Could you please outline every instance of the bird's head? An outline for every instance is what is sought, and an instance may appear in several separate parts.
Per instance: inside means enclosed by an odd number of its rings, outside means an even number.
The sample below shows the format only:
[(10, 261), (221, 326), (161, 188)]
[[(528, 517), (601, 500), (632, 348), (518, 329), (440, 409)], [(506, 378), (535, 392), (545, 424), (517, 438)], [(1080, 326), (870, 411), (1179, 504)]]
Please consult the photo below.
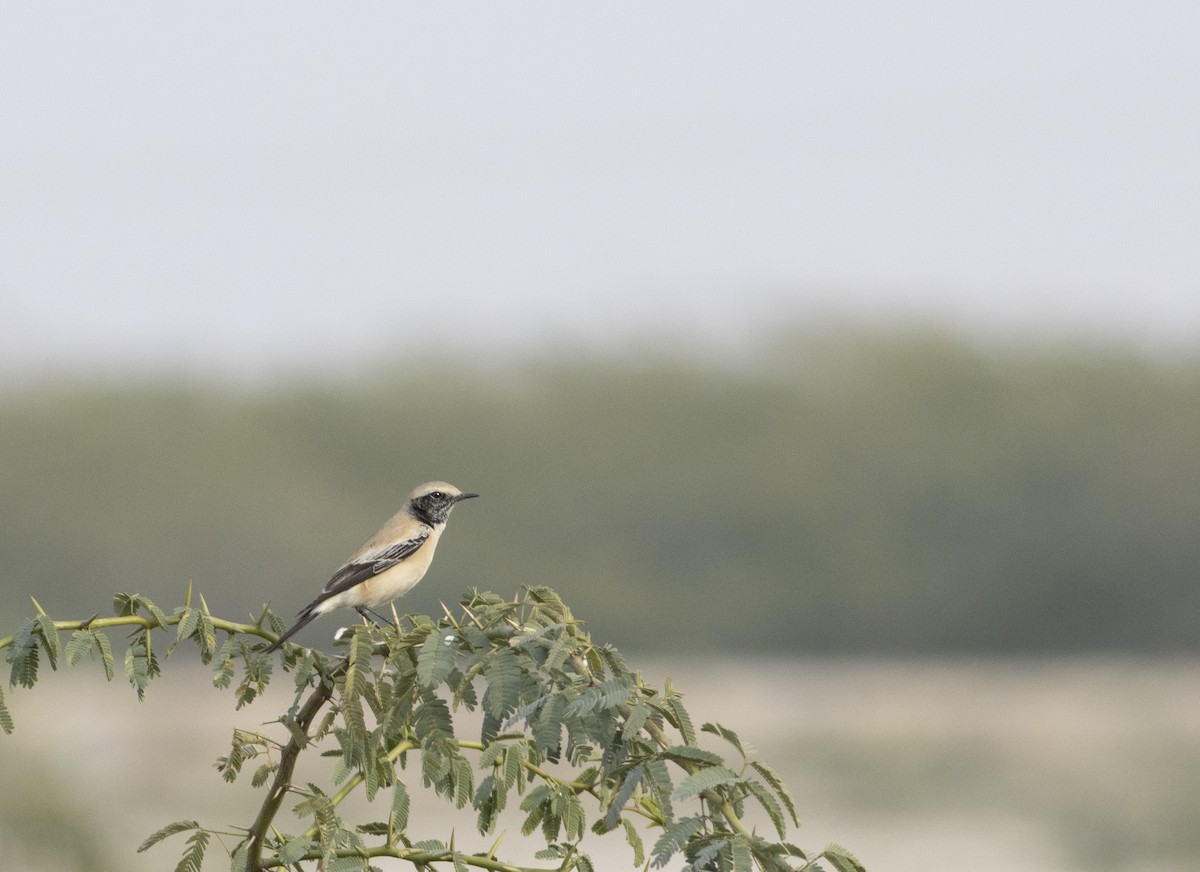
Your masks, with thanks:
[(465, 493), (456, 487), (443, 481), (434, 481), (420, 485), (409, 495), (408, 502), (414, 515), (431, 526), (445, 523), (454, 505), (463, 500), (480, 496), (475, 493)]

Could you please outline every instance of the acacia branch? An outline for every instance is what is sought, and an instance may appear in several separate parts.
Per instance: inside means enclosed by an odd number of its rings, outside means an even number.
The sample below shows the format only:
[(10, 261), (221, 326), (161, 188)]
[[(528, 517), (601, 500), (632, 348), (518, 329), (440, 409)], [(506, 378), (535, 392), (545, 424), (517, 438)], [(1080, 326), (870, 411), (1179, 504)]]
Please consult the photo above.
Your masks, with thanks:
[[(331, 857), (389, 857), (404, 860), (421, 869), (438, 862), (454, 863), (456, 851), (450, 850), (435, 852), (422, 849), (383, 845), (364, 849), (340, 849), (332, 853)], [(517, 866), (486, 856), (457, 853), (458, 859), (467, 865), (495, 872), (556, 872), (561, 866), (552, 868)], [(311, 852), (298, 860), (321, 860), (324, 855), (317, 852)], [(257, 868), (264, 869), (280, 867), (281, 863), (271, 861)]]
[(246, 872), (259, 872), (266, 867), (262, 863), (262, 854), (267, 831), (282, 805), (284, 797), (292, 785), (292, 777), (298, 756), (309, 741), (308, 731), (317, 714), (331, 698), (334, 690), (333, 676), (322, 676), (316, 687), (300, 709), (293, 723), (289, 742), (283, 747), (275, 778), (256, 819), (248, 832)]
[[(132, 626), (150, 629), (178, 625), (181, 615), (166, 616), (165, 621), (160, 621), (152, 616), (134, 614), (100, 618), (95, 617), (82, 620), (56, 620), (52, 622), (55, 630), (64, 631), (87, 629), (101, 629), (113, 627)], [(214, 629), (236, 634), (238, 633), (258, 636), (269, 641), (275, 641), (275, 635), (257, 625), (230, 621), (210, 616)], [(13, 645), (15, 634), (0, 638), (0, 650)]]

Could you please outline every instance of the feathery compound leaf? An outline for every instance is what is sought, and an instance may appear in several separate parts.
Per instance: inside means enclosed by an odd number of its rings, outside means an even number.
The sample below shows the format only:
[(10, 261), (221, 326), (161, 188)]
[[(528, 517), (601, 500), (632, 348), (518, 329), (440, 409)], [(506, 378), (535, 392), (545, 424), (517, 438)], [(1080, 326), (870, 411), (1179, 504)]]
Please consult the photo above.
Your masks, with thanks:
[(398, 779), (394, 782), (391, 809), (391, 826), (397, 833), (403, 833), (407, 830), (410, 806), (410, 798), (406, 785)]
[(130, 616), (136, 614), (138, 599), (135, 595), (124, 593), (118, 593), (114, 595), (113, 604), (114, 613), (119, 616)]
[(533, 725), (533, 735), (535, 748), (540, 752), (545, 753), (551, 757), (557, 757), (561, 744), (563, 712), (567, 708), (565, 699), (560, 693), (549, 696), (536, 717), (536, 721)]
[(734, 731), (716, 723), (704, 723), (701, 728), (702, 731), (720, 736), (736, 748), (744, 760), (746, 757), (746, 751), (739, 737)]
[(106, 634), (96, 629), (93, 633), (97, 650), (100, 654), (105, 671), (107, 680), (111, 681), (115, 674), (115, 663), (110, 642)]
[(673, 801), (683, 801), (698, 795), (704, 791), (720, 785), (737, 783), (742, 780), (739, 776), (724, 766), (711, 766), (702, 769), (684, 778), (672, 794)]
[(234, 849), (231, 855), (230, 872), (245, 872), (248, 864), (247, 860), (249, 845), (247, 840), (242, 840)]
[(560, 671), (575, 646), (575, 639), (570, 633), (562, 632), (553, 643), (547, 655), (543, 668), (546, 672), (551, 673)]
[(654, 867), (661, 867), (667, 864), (673, 855), (682, 849), (693, 836), (702, 831), (705, 825), (705, 819), (700, 816), (691, 816), (679, 820), (666, 827), (656, 842), (652, 852), (652, 858), (651, 862)]
[(614, 829), (625, 806), (641, 781), (644, 770), (641, 765), (636, 765), (627, 772), (620, 786), (612, 796), (605, 818), (605, 826), (607, 830)]
[(586, 715), (597, 710), (606, 710), (626, 701), (632, 691), (632, 682), (626, 677), (608, 679), (596, 686), (588, 688), (578, 698), (571, 702), (566, 711), (567, 716), (575, 716)]
[(534, 585), (525, 587), (528, 600), (545, 606), (545, 613), (560, 621), (568, 621), (573, 620), (570, 611), (555, 591), (545, 586)]
[(94, 645), (93, 636), (90, 630), (80, 629), (73, 632), (65, 648), (66, 661), (68, 665), (73, 666), (82, 661), (91, 651)]
[(200, 611), (195, 608), (186, 608), (182, 613), (177, 628), (177, 633), (176, 638), (178, 642), (191, 636), (196, 630), (200, 623)]
[(780, 838), (784, 838), (786, 834), (786, 824), (784, 820), (782, 810), (772, 794), (764, 786), (753, 780), (747, 780), (745, 783), (767, 813)]
[(775, 792), (787, 810), (795, 827), (800, 825), (796, 807), (793, 799), (789, 791), (778, 775), (772, 768), (765, 764), (754, 760), (751, 765), (755, 770), (770, 786)]
[(641, 867), (645, 861), (645, 851), (642, 839), (636, 827), (631, 821), (623, 819), (622, 823), (627, 841), (633, 851), (634, 856), (633, 861), (634, 866)]
[(671, 822), (674, 818), (672, 799), (673, 786), (666, 763), (660, 759), (650, 759), (643, 765), (646, 776), (644, 782), (648, 784), (659, 806), (659, 811), (664, 822)]
[(622, 728), (622, 737), (627, 740), (637, 735), (644, 725), (651, 712), (651, 708), (643, 701), (639, 701), (631, 710)]
[(516, 707), (520, 700), (524, 685), (521, 666), (517, 656), (510, 648), (503, 647), (487, 658), (483, 672), (484, 679), (488, 686), (484, 699), (485, 708), (492, 717), (501, 720), (508, 716)]
[(425, 687), (431, 689), (443, 682), (455, 667), (457, 634), (454, 630), (435, 630), (427, 635), (418, 653), (417, 674), (419, 682)]
[(839, 872), (866, 872), (865, 868), (851, 852), (836, 844), (831, 844), (817, 857), (825, 859)]
[(754, 872), (754, 865), (751, 847), (745, 838), (739, 835), (730, 841), (733, 864), (732, 872)]
[(140, 602), (153, 617), (160, 627), (167, 627), (168, 618), (165, 613), (149, 599), (145, 597), (139, 597)]
[(367, 673), (370, 668), (370, 643), (366, 641), (364, 633), (355, 633), (352, 638), (344, 682), (342, 710), (346, 731), (343, 742), (344, 757), (343, 761), (347, 767), (353, 769), (365, 766), (370, 755), (368, 744), (369, 735), (362, 704), (362, 695), (366, 692), (368, 685)]
[(171, 823), (163, 827), (151, 835), (136, 849), (136, 853), (141, 853), (168, 837), (183, 832), (197, 829), (201, 826), (198, 822), (185, 820)]
[(44, 641), (42, 646), (45, 648), (50, 665), (53, 670), (57, 670), (57, 662), (62, 650), (57, 630), (54, 626), (53, 620), (46, 613), (39, 613), (36, 618), (38, 629)]
[(712, 766), (720, 766), (724, 764), (724, 759), (718, 754), (688, 745), (675, 745), (662, 751), (662, 756), (673, 761), (682, 763), (691, 762), (703, 763)]
[(188, 846), (176, 868), (176, 872), (200, 872), (210, 835), (207, 831), (199, 830), (188, 839)]
[(600, 656), (612, 676), (619, 678), (625, 677), (632, 678), (632, 673), (618, 650), (610, 644), (605, 644), (597, 649)]
[(38, 648), (35, 636), (36, 620), (31, 618), (23, 621), (13, 637), (7, 656), (11, 665), (10, 684), (31, 688), (36, 684), (38, 664)]
[(302, 858), (312, 848), (312, 841), (306, 836), (302, 835), (288, 838), (277, 852), (275, 859), (283, 868), (292, 865)]
[(126, 651), (124, 662), (125, 670), (129, 681), (136, 691), (140, 702), (144, 698), (145, 690), (148, 685), (151, 674), (151, 666), (146, 638), (148, 630), (140, 633), (129, 646)]
[(453, 739), (454, 735), (452, 717), (446, 702), (430, 691), (424, 691), (421, 696), (420, 705), (414, 710), (413, 727), (424, 746), (428, 746), (429, 742), (441, 739)]
[(696, 744), (696, 733), (690, 717), (679, 696), (671, 693), (665, 700), (666, 708), (664, 714), (668, 719), (681, 733), (686, 744), (692, 745)]
[(12, 734), (14, 730), (14, 723), (10, 713), (5, 704), (2, 687), (0, 687), (0, 728), (7, 734)]

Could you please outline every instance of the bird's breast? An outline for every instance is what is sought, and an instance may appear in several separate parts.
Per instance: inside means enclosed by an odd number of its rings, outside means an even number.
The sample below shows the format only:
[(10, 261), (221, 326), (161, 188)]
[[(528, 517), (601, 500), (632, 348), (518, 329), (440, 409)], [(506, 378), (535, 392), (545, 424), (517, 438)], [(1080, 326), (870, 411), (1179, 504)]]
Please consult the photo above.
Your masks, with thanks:
[(421, 547), (409, 557), (375, 576), (364, 581), (354, 589), (359, 595), (359, 601), (354, 604), (372, 607), (383, 605), (406, 593), (419, 582), (426, 572), (432, 560), (437, 542), (437, 537), (431, 537)]

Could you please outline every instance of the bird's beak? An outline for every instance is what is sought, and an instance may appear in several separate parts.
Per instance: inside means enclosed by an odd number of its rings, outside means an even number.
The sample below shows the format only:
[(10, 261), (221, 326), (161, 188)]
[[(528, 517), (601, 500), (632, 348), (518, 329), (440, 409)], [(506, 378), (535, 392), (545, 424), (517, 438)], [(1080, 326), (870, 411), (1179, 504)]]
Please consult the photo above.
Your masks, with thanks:
[(462, 493), (457, 496), (454, 501), (457, 502), (468, 499), (473, 498), (479, 497), (480, 495), (476, 493)]

